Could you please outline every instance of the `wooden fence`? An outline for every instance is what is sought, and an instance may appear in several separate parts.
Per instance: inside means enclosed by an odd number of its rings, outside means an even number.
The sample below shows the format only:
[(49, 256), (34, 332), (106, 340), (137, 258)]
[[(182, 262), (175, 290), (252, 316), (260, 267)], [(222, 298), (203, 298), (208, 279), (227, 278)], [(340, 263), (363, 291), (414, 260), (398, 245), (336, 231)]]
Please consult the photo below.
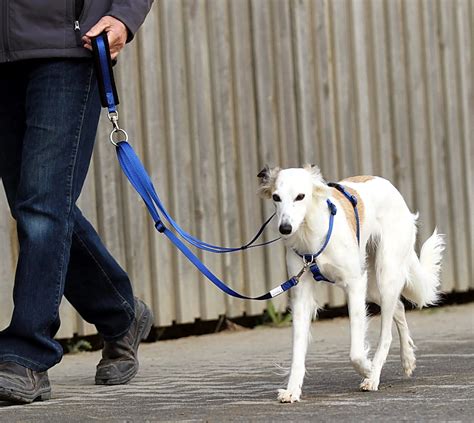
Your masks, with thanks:
[[(443, 272), (443, 290), (462, 292), (473, 288), (473, 133), (474, 99), (473, 95), (474, 1), (461, 0), (160, 0), (155, 4), (141, 32), (121, 56), (117, 75), (121, 101), (121, 125), (128, 130), (133, 146), (145, 162), (159, 192), (178, 223), (197, 236), (214, 243), (238, 246), (252, 235), (273, 208), (256, 197), (257, 174), (263, 165), (298, 166), (307, 162), (318, 163), (328, 181), (356, 174), (377, 174), (392, 180), (404, 195), (411, 209), (420, 211), (420, 239), (425, 240), (436, 225), (446, 235), (448, 244)], [(103, 116), (88, 182), (79, 203), (110, 249), (130, 274), (137, 295), (153, 305), (158, 326), (216, 318), (224, 313), (230, 316), (262, 314), (267, 304), (230, 299), (210, 284), (161, 236), (156, 233), (142, 203), (120, 173), (114, 151), (108, 140), (108, 124)], [(262, 293), (286, 278), (283, 246), (277, 245), (242, 254), (224, 255), (200, 254), (206, 264), (237, 290), (253, 295)], [(3, 198), (0, 205), (1, 264), (0, 326), (7, 324), (12, 308), (11, 293), (17, 248), (14, 226)], [(69, 305), (63, 303), (61, 337), (93, 333), (95, 329), (81, 321)], [(319, 302), (333, 307), (345, 303), (342, 292), (321, 284)], [(278, 307), (285, 307), (286, 297), (275, 300)]]

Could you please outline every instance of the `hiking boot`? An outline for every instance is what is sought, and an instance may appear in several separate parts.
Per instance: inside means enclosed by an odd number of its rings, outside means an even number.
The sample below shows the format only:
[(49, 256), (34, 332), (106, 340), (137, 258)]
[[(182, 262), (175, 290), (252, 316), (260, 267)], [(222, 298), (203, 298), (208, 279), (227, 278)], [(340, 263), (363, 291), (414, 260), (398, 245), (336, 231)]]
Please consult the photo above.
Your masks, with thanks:
[(0, 401), (5, 401), (17, 403), (30, 403), (36, 400), (46, 400), (51, 398), (51, 389), (48, 377), (47, 372), (37, 372), (13, 362), (0, 362)]
[(135, 298), (135, 317), (129, 330), (123, 337), (118, 340), (110, 342), (104, 342), (104, 347), (102, 351), (102, 358), (97, 367), (95, 382), (98, 385), (109, 385), (126, 384), (135, 376), (138, 371), (139, 365), (137, 356), (137, 352), (140, 341), (146, 339), (151, 329), (153, 322), (153, 314), (149, 307), (139, 299)]

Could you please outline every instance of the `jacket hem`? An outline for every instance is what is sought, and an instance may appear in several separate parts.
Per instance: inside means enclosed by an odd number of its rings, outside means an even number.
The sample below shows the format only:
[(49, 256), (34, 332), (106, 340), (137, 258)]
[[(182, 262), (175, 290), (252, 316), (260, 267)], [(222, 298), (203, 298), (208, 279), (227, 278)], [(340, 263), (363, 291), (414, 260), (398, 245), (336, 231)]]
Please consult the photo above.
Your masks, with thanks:
[(92, 58), (92, 53), (82, 47), (73, 47), (75, 48), (41, 49), (36, 49), (16, 51), (10, 51), (8, 55), (8, 60), (4, 53), (0, 51), (0, 63), (11, 62), (30, 59), (62, 58)]

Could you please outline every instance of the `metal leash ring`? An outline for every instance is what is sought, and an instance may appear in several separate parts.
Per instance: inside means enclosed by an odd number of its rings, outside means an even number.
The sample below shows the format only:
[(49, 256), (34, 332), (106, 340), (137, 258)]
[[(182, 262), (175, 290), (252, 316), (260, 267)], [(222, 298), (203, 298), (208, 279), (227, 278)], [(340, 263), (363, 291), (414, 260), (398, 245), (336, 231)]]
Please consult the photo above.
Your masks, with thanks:
[[(128, 136), (127, 132), (123, 129), (118, 127), (114, 127), (114, 129), (110, 132), (109, 139), (112, 144), (117, 147), (119, 142), (127, 142), (128, 140)], [(121, 136), (117, 141), (114, 140), (114, 136), (119, 136), (120, 134), (123, 135), (123, 139)]]

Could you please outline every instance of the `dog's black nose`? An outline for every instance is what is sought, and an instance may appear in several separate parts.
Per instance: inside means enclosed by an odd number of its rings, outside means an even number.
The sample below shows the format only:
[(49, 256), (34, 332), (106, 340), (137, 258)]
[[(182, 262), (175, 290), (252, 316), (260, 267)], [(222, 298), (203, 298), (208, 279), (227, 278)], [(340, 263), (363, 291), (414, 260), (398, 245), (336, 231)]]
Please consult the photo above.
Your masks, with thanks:
[(279, 226), (279, 230), (281, 234), (286, 235), (290, 234), (292, 232), (292, 228), (291, 224), (287, 223), (283, 223)]

